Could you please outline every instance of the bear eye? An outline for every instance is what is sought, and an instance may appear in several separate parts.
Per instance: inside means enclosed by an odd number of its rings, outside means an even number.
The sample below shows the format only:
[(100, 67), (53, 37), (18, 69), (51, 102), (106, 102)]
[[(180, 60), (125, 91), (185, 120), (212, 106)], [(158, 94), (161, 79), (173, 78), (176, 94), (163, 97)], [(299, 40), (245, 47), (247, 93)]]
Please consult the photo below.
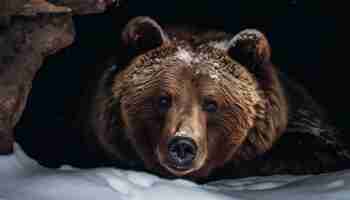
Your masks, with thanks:
[(211, 113), (216, 112), (218, 108), (217, 102), (213, 100), (209, 99), (205, 99), (203, 103), (203, 107), (202, 105), (204, 111)]
[(158, 106), (160, 110), (161, 111), (163, 112), (167, 110), (171, 107), (172, 102), (171, 101), (171, 97), (167, 96), (161, 96), (158, 100)]

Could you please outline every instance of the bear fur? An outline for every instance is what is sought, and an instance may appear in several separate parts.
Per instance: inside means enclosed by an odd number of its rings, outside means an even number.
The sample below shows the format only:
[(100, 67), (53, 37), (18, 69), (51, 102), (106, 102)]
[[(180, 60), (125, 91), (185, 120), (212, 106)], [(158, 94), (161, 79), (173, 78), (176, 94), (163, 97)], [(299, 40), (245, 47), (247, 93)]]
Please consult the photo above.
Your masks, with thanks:
[[(214, 30), (208, 30), (183, 26), (161, 26), (149, 17), (136, 17), (129, 22), (122, 33), (123, 50), (101, 69), (108, 67), (90, 88), (92, 88), (83, 99), (84, 103), (76, 126), (83, 129), (82, 134), (85, 147), (83, 151), (86, 160), (83, 165), (91, 167), (100, 166), (113, 166), (130, 169), (143, 170), (169, 178), (180, 177), (197, 181), (205, 181), (223, 178), (242, 177), (256, 175), (320, 173), (348, 168), (350, 156), (347, 145), (339, 131), (331, 126), (319, 105), (310, 97), (305, 89), (282, 74), (272, 62), (270, 45), (265, 35), (257, 30), (247, 29), (235, 35)], [(167, 147), (169, 140), (176, 135), (185, 135), (192, 138), (197, 147), (197, 153), (192, 165), (187, 171), (173, 169), (167, 157), (169, 153)]]

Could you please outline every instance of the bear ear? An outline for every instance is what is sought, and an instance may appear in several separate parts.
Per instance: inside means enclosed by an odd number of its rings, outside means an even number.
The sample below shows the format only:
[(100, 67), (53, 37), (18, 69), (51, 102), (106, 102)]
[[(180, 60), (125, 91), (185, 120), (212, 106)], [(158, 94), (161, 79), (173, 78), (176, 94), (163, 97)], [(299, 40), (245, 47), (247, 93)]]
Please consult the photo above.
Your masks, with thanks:
[(269, 62), (270, 62), (271, 52), (270, 46), (268, 41), (264, 34), (257, 30), (253, 29), (247, 29), (242, 31), (235, 35), (229, 43), (228, 52), (231, 58), (235, 59), (243, 65), (249, 68), (254, 71), (259, 70), (259, 66), (260, 67)]
[(141, 16), (133, 19), (127, 24), (122, 33), (122, 41), (125, 46), (132, 55), (139, 54), (148, 50), (150, 50), (169, 42), (169, 40), (167, 36), (163, 30), (157, 22), (150, 18), (145, 16)]

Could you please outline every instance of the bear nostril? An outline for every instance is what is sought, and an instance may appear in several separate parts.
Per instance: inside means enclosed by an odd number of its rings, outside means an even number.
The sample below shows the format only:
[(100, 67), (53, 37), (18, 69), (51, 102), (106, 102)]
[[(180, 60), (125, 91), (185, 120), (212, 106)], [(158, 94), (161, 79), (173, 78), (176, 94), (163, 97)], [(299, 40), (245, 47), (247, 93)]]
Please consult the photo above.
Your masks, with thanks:
[(190, 167), (192, 163), (195, 158), (197, 151), (197, 147), (193, 139), (186, 137), (175, 137), (170, 140), (170, 141), (168, 145), (168, 150), (170, 162), (175, 166), (172, 167), (175, 167), (179, 169), (186, 169)]

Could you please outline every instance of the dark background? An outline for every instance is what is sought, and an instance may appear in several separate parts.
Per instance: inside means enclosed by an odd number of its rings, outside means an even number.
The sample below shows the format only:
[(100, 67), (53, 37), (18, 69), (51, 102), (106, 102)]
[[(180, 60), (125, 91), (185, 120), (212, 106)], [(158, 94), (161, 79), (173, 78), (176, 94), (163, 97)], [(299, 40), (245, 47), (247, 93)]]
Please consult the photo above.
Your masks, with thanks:
[(231, 0), (171, 1), (145, 1), (130, 0), (120, 2), (120, 7), (114, 8), (103, 14), (78, 17), (74, 17), (77, 33), (75, 43), (70, 47), (47, 59), (44, 65), (37, 75), (33, 84), (33, 89), (28, 101), (27, 107), (19, 124), (16, 129), (16, 138), (32, 156), (46, 161), (53, 166), (61, 160), (69, 161), (69, 157), (74, 157), (75, 150), (79, 141), (74, 130), (69, 127), (71, 119), (79, 104), (78, 99), (86, 85), (90, 75), (94, 73), (96, 64), (104, 61), (107, 57), (115, 52), (119, 42), (119, 36), (120, 30), (132, 16), (145, 15), (152, 16), (161, 23), (187, 23), (222, 29), (231, 32), (235, 33), (245, 28), (257, 28), (266, 34), (272, 47), (272, 58), (274, 63), (279, 66), (281, 70), (304, 85), (320, 104), (324, 106), (335, 125), (346, 134), (350, 127), (346, 115), (349, 111), (347, 92), (349, 80), (345, 63), (345, 57), (341, 55), (340, 44), (336, 35), (336, 30), (339, 26), (332, 7), (328, 4), (322, 5), (321, 1), (298, 1), (294, 0), (268, 1)]

